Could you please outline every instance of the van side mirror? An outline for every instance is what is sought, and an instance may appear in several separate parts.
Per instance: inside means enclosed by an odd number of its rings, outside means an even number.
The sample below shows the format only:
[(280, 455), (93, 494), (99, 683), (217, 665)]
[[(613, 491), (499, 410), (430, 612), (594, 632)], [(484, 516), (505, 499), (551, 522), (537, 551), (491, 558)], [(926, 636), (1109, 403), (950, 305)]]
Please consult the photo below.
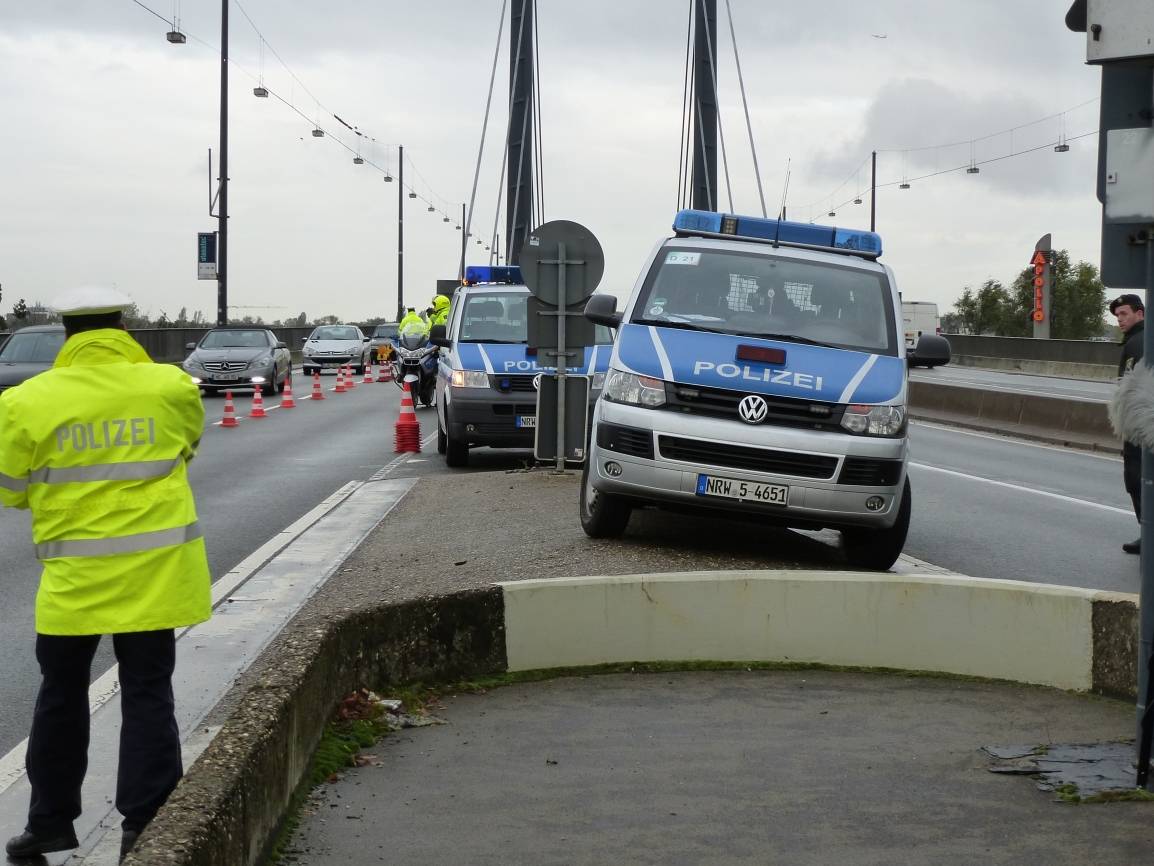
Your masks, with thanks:
[(443, 324), (436, 324), (431, 327), (430, 332), (429, 341), (434, 345), (445, 348), (450, 348), (450, 342), (447, 338), (446, 333), (446, 326)]
[(907, 354), (907, 363), (909, 367), (922, 366), (929, 368), (948, 364), (951, 359), (951, 348), (947, 338), (930, 334), (923, 334), (919, 339), (913, 351)]
[(277, 341), (274, 348), (281, 349), (287, 349), (288, 347), (286, 343), (282, 341)]
[(584, 310), (585, 318), (597, 324), (601, 324), (614, 329), (619, 328), (622, 320), (622, 314), (617, 311), (617, 298), (611, 295), (603, 294), (594, 294), (589, 299)]

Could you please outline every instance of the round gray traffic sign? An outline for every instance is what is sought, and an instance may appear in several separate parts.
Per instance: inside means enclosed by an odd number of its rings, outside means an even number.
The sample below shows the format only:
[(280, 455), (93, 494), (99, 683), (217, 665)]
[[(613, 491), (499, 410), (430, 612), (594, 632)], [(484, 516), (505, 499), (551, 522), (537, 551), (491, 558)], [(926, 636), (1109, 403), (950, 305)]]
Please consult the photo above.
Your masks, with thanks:
[[(559, 274), (561, 267), (565, 267), (566, 304), (570, 305), (586, 299), (592, 295), (602, 279), (604, 268), (604, 255), (600, 244), (591, 231), (579, 224), (566, 220), (555, 220), (543, 224), (528, 235), (521, 249), (518, 261), (525, 284), (536, 297), (551, 305), (559, 305)], [(559, 262), (561, 245), (564, 245), (564, 263)]]

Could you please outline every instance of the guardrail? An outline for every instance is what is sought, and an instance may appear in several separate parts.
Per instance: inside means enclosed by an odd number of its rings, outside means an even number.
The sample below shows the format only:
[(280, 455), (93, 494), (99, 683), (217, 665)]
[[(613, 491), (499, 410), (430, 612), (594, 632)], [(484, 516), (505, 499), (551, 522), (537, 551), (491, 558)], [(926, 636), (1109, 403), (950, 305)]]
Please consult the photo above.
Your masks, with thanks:
[(1106, 380), (1113, 379), (1116, 374), (1120, 349), (1116, 343), (1099, 341), (1057, 340), (953, 334), (948, 334), (952, 352), (952, 363), (957, 365), (1045, 375)]

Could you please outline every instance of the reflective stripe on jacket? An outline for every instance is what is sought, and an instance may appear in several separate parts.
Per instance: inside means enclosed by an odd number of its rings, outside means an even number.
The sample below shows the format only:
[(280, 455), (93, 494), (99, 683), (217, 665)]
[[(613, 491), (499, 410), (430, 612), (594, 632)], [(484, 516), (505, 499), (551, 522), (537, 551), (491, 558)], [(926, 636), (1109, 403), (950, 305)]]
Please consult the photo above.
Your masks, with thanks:
[(203, 621), (210, 616), (210, 575), (186, 468), (203, 430), (204, 411), (196, 385), (176, 366), (155, 364), (126, 331), (106, 329), (77, 334), (66, 341), (52, 369), (0, 394), (0, 504), (32, 510), (33, 542), (43, 567), (36, 605), (36, 632), (68, 636), (176, 628)]

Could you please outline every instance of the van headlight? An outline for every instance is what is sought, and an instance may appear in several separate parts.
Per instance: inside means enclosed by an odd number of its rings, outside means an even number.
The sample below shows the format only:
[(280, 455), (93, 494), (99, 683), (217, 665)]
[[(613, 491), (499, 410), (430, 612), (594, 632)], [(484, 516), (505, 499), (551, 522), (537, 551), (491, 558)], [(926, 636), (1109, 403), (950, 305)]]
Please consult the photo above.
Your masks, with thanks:
[(490, 388), (488, 373), (481, 371), (455, 370), (452, 373), (451, 383), (453, 387), (466, 388)]
[(611, 370), (606, 378), (603, 394), (605, 399), (614, 402), (648, 408), (656, 408), (664, 405), (666, 401), (664, 384), (662, 380), (644, 376), (640, 376), (618, 370)]
[(893, 437), (901, 434), (905, 428), (906, 414), (904, 406), (889, 405), (879, 406), (853, 404), (846, 407), (841, 423), (842, 427), (851, 433), (875, 436)]
[(595, 372), (592, 377), (590, 386), (591, 390), (598, 391), (602, 390), (604, 387), (606, 376), (606, 372)]

